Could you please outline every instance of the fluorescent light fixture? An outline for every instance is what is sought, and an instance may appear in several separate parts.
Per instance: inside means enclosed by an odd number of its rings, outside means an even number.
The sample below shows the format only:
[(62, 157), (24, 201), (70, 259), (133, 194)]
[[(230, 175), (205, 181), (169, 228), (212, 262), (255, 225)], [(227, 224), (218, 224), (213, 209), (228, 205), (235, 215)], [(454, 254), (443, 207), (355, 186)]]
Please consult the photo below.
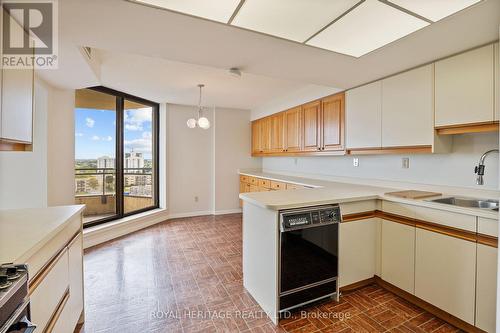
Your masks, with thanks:
[(234, 19), (231, 24), (240, 27), (295, 41), (299, 42), (303, 42), (351, 8), (359, 2), (359, 0), (316, 0), (312, 1), (304, 0), (247, 0), (243, 5)]
[(394, 4), (435, 22), (464, 9), (481, 1), (482, 0), (417, 0), (419, 1), (411, 0), (387, 0)]
[(338, 20), (307, 42), (306, 44), (348, 55), (359, 57), (412, 33), (430, 24), (429, 23), (376, 0), (366, 0), (366, 1)]
[(211, 20), (227, 23), (238, 6), (240, 0), (218, 0), (214, 1), (206, 0), (133, 0), (137, 2), (145, 4), (187, 14), (204, 18)]

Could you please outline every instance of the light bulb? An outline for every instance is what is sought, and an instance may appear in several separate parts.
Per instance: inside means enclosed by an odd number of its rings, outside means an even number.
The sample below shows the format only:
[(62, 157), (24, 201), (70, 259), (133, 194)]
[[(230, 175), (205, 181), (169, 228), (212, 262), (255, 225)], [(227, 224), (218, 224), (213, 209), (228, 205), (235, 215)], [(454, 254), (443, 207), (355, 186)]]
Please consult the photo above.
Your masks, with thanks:
[(198, 126), (203, 129), (207, 129), (210, 128), (210, 124), (209, 120), (205, 117), (202, 117), (198, 119)]
[(193, 118), (191, 118), (187, 120), (187, 126), (192, 129), (193, 128), (195, 128), (197, 123), (197, 121)]

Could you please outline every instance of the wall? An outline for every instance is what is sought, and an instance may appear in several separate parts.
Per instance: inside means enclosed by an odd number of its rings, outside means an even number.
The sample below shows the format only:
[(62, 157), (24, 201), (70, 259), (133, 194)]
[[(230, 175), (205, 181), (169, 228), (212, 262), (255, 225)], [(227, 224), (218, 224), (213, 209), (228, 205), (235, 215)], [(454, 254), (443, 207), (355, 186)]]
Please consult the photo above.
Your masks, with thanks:
[(453, 136), (453, 143), (452, 152), (448, 154), (428, 154), (422, 155), (416, 154), (410, 156), (410, 169), (401, 169), (401, 158), (407, 155), (365, 156), (359, 156), (359, 167), (353, 167), (353, 156), (288, 158), (263, 158), (263, 169), (274, 171), (296, 172), (329, 176), (338, 176), (415, 183), (475, 188), (480, 189), (498, 189), (499, 177), (498, 155), (489, 156), (486, 161), (486, 168), (483, 186), (475, 185), (475, 179), (474, 168), (482, 154), (487, 150), (497, 148), (499, 143), (498, 133), (478, 133)]
[(75, 94), (74, 90), (63, 90), (53, 89), (49, 100), (50, 112), (48, 113), (47, 162), (47, 175), (48, 205), (50, 206), (74, 204), (74, 138), (75, 134), (74, 129), (74, 116)]
[(251, 157), (249, 152), (251, 151), (251, 137), (250, 112), (239, 110), (217, 109), (215, 113), (215, 167), (214, 171), (215, 183), (215, 212), (219, 214), (227, 212), (232, 212), (239, 207), (239, 181), (238, 168), (253, 168), (257, 169), (261, 167), (261, 159)]
[(0, 209), (15, 208), (42, 207), (47, 206), (47, 119), (49, 100), (50, 88), (47, 84), (40, 80), (36, 80), (35, 84), (34, 99), (34, 126), (33, 131), (34, 137), (33, 152), (0, 152)]
[[(202, 214), (223, 213), (239, 211), (238, 191), (239, 187), (238, 168), (260, 168), (261, 163), (259, 158), (251, 158), (249, 153), (251, 144), (250, 112), (245, 110), (227, 109), (216, 109), (215, 114), (211, 111), (205, 113), (212, 125), (209, 130), (195, 129), (189, 129), (186, 125), (187, 119), (195, 115), (196, 107), (167, 104), (167, 111), (168, 125), (167, 138), (168, 210), (171, 217)], [(197, 196), (199, 201), (194, 201)]]

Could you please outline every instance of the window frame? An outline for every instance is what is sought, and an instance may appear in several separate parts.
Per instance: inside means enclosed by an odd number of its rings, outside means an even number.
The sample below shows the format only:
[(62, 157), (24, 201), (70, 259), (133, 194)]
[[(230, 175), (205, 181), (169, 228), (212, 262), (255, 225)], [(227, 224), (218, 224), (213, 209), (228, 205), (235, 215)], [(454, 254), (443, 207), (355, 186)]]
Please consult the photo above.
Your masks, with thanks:
[[(116, 214), (84, 224), (82, 228), (86, 228), (110, 222), (122, 218), (131, 216), (159, 208), (160, 196), (159, 142), (159, 103), (102, 86), (85, 88), (98, 92), (107, 94), (116, 98), (116, 143), (115, 150), (116, 155), (115, 162), (115, 176)], [(124, 195), (123, 191), (124, 173), (123, 167), (124, 161), (124, 111), (125, 100), (138, 103), (143, 104), (152, 108), (152, 149), (153, 171), (152, 179), (153, 181), (153, 192), (154, 202), (152, 206), (147, 207), (126, 213), (124, 211)]]

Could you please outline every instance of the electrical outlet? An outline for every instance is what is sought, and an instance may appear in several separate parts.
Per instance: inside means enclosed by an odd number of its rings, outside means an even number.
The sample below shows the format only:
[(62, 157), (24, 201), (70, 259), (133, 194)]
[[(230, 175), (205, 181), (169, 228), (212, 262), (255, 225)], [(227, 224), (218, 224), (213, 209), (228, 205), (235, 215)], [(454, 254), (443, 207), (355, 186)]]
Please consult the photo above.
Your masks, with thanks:
[(353, 166), (355, 167), (359, 167), (359, 159), (358, 157), (354, 157), (353, 160)]
[(198, 196), (195, 196), (194, 199), (195, 202), (198, 202), (199, 200)]
[(408, 157), (404, 157), (403, 159), (402, 157), (402, 168), (407, 169), (410, 167), (410, 162)]

